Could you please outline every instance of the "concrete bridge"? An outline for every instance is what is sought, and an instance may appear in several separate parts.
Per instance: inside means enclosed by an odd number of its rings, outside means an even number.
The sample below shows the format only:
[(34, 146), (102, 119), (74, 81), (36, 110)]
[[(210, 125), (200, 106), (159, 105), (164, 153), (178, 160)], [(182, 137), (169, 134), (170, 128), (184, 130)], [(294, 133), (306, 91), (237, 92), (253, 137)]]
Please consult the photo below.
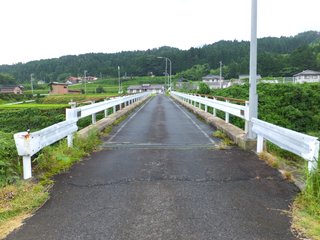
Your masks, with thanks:
[(56, 183), (52, 190), (50, 200), (40, 209), (19, 229), (9, 235), (7, 239), (126, 239), (134, 240), (155, 239), (198, 239), (296, 239), (290, 228), (289, 207), (298, 190), (292, 183), (284, 181), (278, 171), (269, 167), (251, 151), (246, 151), (234, 145), (225, 150), (219, 147), (220, 139), (214, 138), (212, 134), (216, 129), (208, 125), (170, 98), (163, 95), (158, 95), (147, 100), (138, 108), (104, 140), (101, 149), (74, 166), (69, 172), (56, 177)]

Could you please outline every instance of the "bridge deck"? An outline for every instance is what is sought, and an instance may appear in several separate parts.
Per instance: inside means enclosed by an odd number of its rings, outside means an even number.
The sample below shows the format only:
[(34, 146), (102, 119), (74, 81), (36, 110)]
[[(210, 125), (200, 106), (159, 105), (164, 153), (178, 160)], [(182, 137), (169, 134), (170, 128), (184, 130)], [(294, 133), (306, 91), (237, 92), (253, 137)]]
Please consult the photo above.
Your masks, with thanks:
[(254, 153), (246, 152), (236, 147), (221, 151), (217, 146), (219, 140), (212, 137), (213, 129), (208, 126), (165, 96), (160, 95), (153, 98), (133, 114), (106, 138), (101, 150), (92, 154), (89, 158), (74, 166), (69, 173), (58, 176), (49, 201), (19, 230), (11, 234), (7, 239), (128, 239), (132, 240), (157, 239), (198, 239), (295, 239), (290, 230), (290, 219), (286, 211), (297, 191), (295, 186), (283, 180), (277, 171), (266, 166)]

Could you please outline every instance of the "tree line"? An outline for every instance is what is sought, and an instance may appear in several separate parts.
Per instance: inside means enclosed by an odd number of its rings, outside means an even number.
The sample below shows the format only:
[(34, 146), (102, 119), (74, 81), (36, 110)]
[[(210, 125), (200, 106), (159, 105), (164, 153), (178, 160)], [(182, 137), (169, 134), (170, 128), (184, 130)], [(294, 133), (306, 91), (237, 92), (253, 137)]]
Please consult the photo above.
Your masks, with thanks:
[[(76, 55), (63, 56), (58, 58), (34, 61), (26, 63), (20, 63), (12, 65), (0, 65), (0, 73), (4, 73), (12, 75), (18, 83), (29, 82), (32, 73), (35, 80), (44, 80), (45, 82), (60, 81), (64, 81), (69, 76), (83, 76), (85, 69), (87, 72), (87, 76), (108, 77), (116, 77), (118, 73), (118, 66), (121, 66), (121, 75), (134, 76), (145, 76), (149, 74), (159, 75), (163, 75), (165, 68), (165, 63), (164, 59), (158, 59), (159, 56), (170, 58), (172, 62), (172, 72), (173, 74), (185, 71), (196, 67), (202, 69), (204, 73), (215, 69), (218, 71), (220, 61), (222, 61), (224, 66), (223, 70), (225, 78), (237, 78), (239, 74), (248, 74), (249, 66), (249, 57), (250, 43), (247, 41), (226, 41), (224, 40), (197, 48), (191, 48), (188, 50), (183, 50), (166, 46), (144, 51), (127, 51), (109, 54), (105, 53), (91, 53)], [(320, 70), (320, 32), (312, 31), (308, 31), (295, 36), (278, 38), (272, 37), (262, 38), (258, 40), (258, 72), (263, 76), (291, 76), (300, 71), (307, 69)]]

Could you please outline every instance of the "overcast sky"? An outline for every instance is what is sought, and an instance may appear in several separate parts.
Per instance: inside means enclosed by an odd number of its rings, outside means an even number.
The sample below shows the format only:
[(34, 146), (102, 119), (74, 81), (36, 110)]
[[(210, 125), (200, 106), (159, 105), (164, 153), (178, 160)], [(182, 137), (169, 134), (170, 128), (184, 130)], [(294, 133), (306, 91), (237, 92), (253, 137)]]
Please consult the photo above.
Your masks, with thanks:
[[(250, 22), (251, 0), (0, 0), (0, 32), (0, 64), (10, 64), (35, 60), (59, 57), (65, 55), (75, 55), (92, 52), (110, 53), (129, 50), (143, 50), (165, 46), (170, 46), (182, 49), (187, 49), (213, 43), (220, 40), (250, 40)], [(313, 30), (320, 31), (320, 22), (319, 18), (320, 0), (258, 0), (258, 37), (275, 36), (291, 36), (304, 31)]]

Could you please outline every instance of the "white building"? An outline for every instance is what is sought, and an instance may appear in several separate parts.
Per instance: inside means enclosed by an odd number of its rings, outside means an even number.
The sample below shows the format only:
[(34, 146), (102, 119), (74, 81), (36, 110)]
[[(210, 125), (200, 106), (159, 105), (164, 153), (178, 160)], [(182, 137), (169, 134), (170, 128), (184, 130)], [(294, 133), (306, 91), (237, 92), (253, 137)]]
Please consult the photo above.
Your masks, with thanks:
[(141, 85), (133, 86), (129, 86), (127, 90), (127, 92), (132, 94), (135, 93), (147, 92), (158, 93), (164, 93), (165, 90), (164, 85), (155, 85), (147, 84), (143, 84)]
[(303, 82), (309, 83), (320, 82), (320, 72), (315, 71), (311, 70), (305, 70), (305, 71), (298, 73), (293, 76), (293, 82), (298, 83), (305, 83)]
[[(206, 83), (213, 82), (218, 82), (220, 80), (220, 76), (216, 75), (211, 75), (212, 74), (202, 77), (202, 81)], [(221, 80), (224, 80), (223, 76), (222, 78), (221, 76)]]

